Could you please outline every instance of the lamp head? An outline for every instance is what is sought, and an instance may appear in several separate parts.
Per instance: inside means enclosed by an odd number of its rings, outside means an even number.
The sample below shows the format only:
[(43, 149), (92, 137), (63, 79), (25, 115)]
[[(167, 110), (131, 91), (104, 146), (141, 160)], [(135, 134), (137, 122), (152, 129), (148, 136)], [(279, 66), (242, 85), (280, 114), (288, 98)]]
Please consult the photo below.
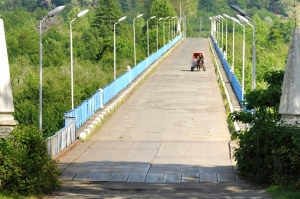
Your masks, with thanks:
[(220, 15), (217, 16), (221, 19), (225, 19)]
[(228, 5), (234, 10), (240, 14), (240, 15), (245, 17), (246, 16), (246, 12), (237, 6), (232, 4)]
[(238, 19), (242, 22), (248, 24), (249, 23), (248, 19), (247, 19), (244, 17), (240, 15), (237, 15)]
[(223, 16), (227, 17), (225, 18), (231, 19), (231, 17), (226, 14), (223, 14)]
[(62, 11), (65, 7), (65, 6), (66, 5), (57, 7), (49, 12), (47, 18), (52, 17), (56, 14)]
[(143, 14), (141, 14), (136, 17), (139, 18), (143, 16)]
[(152, 16), (152, 17), (149, 18), (152, 19), (156, 18), (156, 16)]
[(125, 16), (121, 18), (117, 21), (120, 22), (126, 19), (128, 17), (126, 16)]
[(230, 19), (236, 23), (241, 24), (240, 21), (233, 17), (230, 17), (232, 18)]
[(76, 17), (79, 18), (85, 15), (89, 10), (87, 9), (85, 10), (84, 10), (77, 14)]

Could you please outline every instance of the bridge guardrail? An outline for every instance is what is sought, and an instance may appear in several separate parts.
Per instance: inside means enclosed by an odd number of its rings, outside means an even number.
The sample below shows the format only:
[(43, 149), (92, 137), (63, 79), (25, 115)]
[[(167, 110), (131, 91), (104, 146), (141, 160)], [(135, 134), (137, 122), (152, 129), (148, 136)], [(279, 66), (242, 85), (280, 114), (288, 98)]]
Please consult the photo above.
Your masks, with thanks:
[(85, 100), (73, 109), (68, 111), (64, 113), (64, 127), (54, 135), (48, 138), (47, 139), (48, 152), (52, 157), (56, 156), (71, 144), (75, 141), (75, 131), (87, 121), (94, 113), (100, 109), (120, 92), (124, 89), (135, 79), (149, 66), (165, 53), (181, 39), (183, 38), (181, 34), (172, 41), (165, 45), (156, 52), (152, 53), (149, 57), (142, 61), (109, 84), (102, 89), (97, 90), (91, 97)]
[(213, 42), (215, 49), (222, 64), (225, 70), (227, 76), (230, 81), (230, 82), (235, 93), (239, 101), (241, 102), (243, 98), (242, 97), (242, 90), (241, 85), (239, 81), (233, 72), (232, 72), (228, 63), (220, 49), (213, 36), (211, 35), (210, 37)]
[(52, 136), (47, 138), (47, 145), (48, 153), (51, 157), (55, 157), (70, 145), (76, 140), (75, 133), (75, 118), (70, 118), (72, 121), (69, 125), (63, 128), (55, 134)]

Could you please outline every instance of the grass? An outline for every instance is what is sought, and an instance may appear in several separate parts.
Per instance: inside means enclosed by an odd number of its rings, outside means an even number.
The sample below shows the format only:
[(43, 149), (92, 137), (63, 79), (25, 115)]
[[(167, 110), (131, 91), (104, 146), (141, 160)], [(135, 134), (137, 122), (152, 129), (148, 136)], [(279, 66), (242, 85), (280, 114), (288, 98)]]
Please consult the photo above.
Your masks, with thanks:
[[(215, 72), (217, 76), (218, 81), (218, 85), (220, 89), (222, 97), (226, 112), (228, 128), (231, 135), (231, 139), (234, 140), (234, 137), (233, 139), (232, 134), (235, 130), (233, 122), (229, 119), (230, 111), (229, 102), (225, 92), (225, 88), (223, 86), (220, 75), (218, 71), (217, 66), (218, 63), (216, 63), (214, 58), (212, 56), (212, 60)], [(210, 47), (211, 54), (213, 54), (212, 50)]]
[(267, 189), (267, 193), (268, 193), (273, 196), (271, 197), (274, 199), (299, 199), (300, 197), (300, 189), (295, 188), (291, 187), (279, 186), (272, 186)]
[(0, 198), (3, 199), (36, 199), (40, 197), (36, 196), (28, 196), (28, 197), (20, 195), (20, 194), (15, 193), (11, 193), (4, 191), (0, 189)]

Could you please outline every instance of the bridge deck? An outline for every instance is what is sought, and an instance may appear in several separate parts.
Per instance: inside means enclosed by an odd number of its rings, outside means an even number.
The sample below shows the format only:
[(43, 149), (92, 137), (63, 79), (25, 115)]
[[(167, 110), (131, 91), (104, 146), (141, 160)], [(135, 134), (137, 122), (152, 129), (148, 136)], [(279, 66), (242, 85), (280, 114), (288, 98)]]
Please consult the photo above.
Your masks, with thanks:
[[(133, 182), (168, 183), (200, 182), (207, 181), (213, 182), (224, 181), (236, 181), (238, 177), (234, 172), (234, 163), (230, 158), (230, 153), (228, 145), (230, 138), (224, 105), (217, 80), (210, 51), (208, 39), (185, 39), (172, 53), (124, 103), (102, 127), (100, 131), (94, 133), (90, 139), (77, 145), (73, 150), (60, 159), (59, 166), (62, 172), (61, 180), (86, 181)], [(206, 71), (190, 71), (191, 61), (191, 56), (194, 51), (204, 51), (206, 58)]]

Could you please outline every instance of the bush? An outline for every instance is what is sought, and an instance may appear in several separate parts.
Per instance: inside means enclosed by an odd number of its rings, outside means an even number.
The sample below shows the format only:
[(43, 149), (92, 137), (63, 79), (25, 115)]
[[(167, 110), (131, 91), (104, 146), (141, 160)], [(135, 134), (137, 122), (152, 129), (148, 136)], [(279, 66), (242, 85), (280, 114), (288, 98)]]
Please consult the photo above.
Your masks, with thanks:
[(234, 135), (239, 139), (239, 148), (235, 149), (234, 156), (237, 162), (238, 169), (240, 170), (242, 176), (251, 180), (257, 183), (266, 184), (272, 184), (283, 185), (290, 184), (294, 186), (299, 186), (300, 172), (300, 127), (290, 125), (283, 123), (276, 124), (275, 120), (270, 120), (268, 116), (258, 116), (254, 126), (247, 131), (238, 132)]
[(41, 136), (39, 131), (34, 127), (20, 125), (16, 127), (10, 135), (5, 138), (0, 139), (0, 190), (14, 192), (26, 195), (38, 195), (45, 194), (50, 192), (59, 186), (58, 175), (59, 177), (59, 170), (54, 162), (47, 153), (46, 141)]
[[(239, 143), (239, 148), (235, 149), (234, 154), (238, 168), (242, 176), (260, 184), (267, 184), (284, 185), (288, 184), (293, 186), (300, 187), (300, 126), (287, 124), (280, 120), (280, 115), (278, 114), (281, 92), (281, 88), (284, 72), (282, 71), (273, 71), (265, 74), (264, 79), (268, 86), (268, 88), (264, 90), (255, 90), (245, 95), (248, 103), (244, 103), (245, 112), (235, 112), (229, 115), (232, 121), (240, 121), (248, 124), (252, 127), (249, 130), (236, 132), (234, 133), (233, 137), (236, 137)], [(255, 113), (247, 111), (247, 110), (255, 109)]]

